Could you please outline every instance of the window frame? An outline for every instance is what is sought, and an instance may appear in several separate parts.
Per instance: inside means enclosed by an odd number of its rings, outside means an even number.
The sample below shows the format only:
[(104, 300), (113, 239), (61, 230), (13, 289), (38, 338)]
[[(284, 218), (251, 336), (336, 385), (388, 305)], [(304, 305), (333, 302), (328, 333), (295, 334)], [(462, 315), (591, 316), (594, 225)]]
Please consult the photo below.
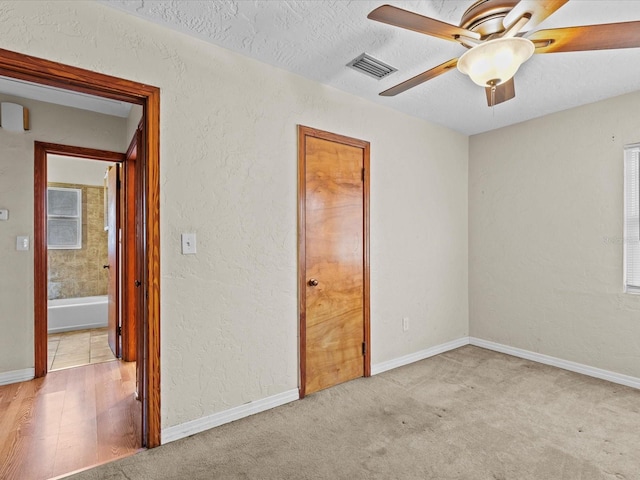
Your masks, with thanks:
[[(47, 189), (47, 250), (77, 250), (82, 249), (82, 188), (59, 187), (49, 186)], [(72, 192), (76, 194), (76, 215), (60, 214), (50, 213), (49, 191), (61, 191)], [(76, 243), (72, 244), (68, 244), (52, 243), (50, 237), (52, 223), (57, 220), (71, 221), (75, 224), (76, 238)]]

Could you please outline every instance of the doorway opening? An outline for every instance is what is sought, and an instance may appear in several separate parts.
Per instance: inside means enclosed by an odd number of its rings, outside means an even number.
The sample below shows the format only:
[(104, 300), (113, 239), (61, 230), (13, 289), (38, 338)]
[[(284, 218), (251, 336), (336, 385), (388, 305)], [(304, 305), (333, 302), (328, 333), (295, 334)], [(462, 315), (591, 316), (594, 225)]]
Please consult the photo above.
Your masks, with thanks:
[[(110, 246), (109, 237), (118, 227), (108, 213), (108, 205), (114, 204), (116, 218), (120, 216), (120, 204), (112, 199), (115, 194), (107, 181), (110, 172), (119, 170), (119, 164), (95, 159), (80, 159), (69, 156), (47, 155), (47, 296), (47, 370), (52, 371), (115, 360), (119, 357), (120, 345), (109, 341), (109, 319), (114, 316), (116, 334), (121, 318), (119, 297), (114, 303), (109, 301), (113, 280), (121, 284), (121, 274), (110, 266)], [(121, 249), (122, 245), (118, 243), (116, 248)]]
[[(137, 339), (136, 344), (137, 367), (136, 378), (142, 411), (141, 446), (154, 447), (160, 445), (160, 253), (159, 226), (159, 88), (1, 49), (0, 50), (0, 75), (51, 87), (132, 103), (142, 106), (143, 111), (137, 153), (137, 172), (134, 204), (137, 232), (134, 241), (138, 277), (134, 281), (138, 303)], [(46, 211), (46, 169), (35, 173), (34, 219), (42, 224), (34, 229), (34, 318), (36, 322), (35, 331), (35, 376), (41, 377), (47, 374), (47, 266)], [(36, 146), (36, 159), (40, 154), (46, 160), (46, 153), (68, 154), (64, 146), (40, 144)], [(101, 155), (86, 154), (82, 158), (95, 158)], [(128, 284), (123, 291), (130, 290)]]

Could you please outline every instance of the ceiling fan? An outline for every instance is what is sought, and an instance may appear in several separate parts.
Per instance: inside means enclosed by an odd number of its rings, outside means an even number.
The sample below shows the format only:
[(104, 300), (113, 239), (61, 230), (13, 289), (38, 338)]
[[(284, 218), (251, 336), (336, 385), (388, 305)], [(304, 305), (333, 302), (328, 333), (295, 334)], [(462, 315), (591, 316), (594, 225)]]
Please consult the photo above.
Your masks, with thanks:
[(449, 71), (457, 66), (458, 70), (467, 75), (478, 85), (485, 87), (488, 105), (493, 106), (515, 97), (514, 76), (521, 64), (528, 60), (533, 53), (548, 53), (640, 47), (640, 21), (568, 27), (531, 31), (540, 23), (570, 0), (477, 0), (464, 12), (459, 26), (454, 25), (389, 5), (380, 6), (368, 15), (369, 19), (458, 43), (469, 49), (459, 57), (443, 63), (380, 93), (383, 96), (394, 96)]

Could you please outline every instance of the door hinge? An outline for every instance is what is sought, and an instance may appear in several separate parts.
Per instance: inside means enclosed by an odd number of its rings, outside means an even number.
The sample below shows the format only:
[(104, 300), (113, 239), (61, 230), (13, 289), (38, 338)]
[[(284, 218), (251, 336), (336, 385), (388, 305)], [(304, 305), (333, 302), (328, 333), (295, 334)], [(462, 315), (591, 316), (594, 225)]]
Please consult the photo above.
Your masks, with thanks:
[(121, 336), (122, 334), (122, 328), (121, 326), (117, 326), (117, 332), (116, 332), (118, 336)]
[(362, 345), (362, 355), (365, 356), (366, 356), (367, 350), (366, 346), (367, 348), (366, 342), (363, 342)]
[(116, 188), (119, 189), (121, 189), (122, 183), (120, 179), (118, 179), (116, 184)]
[(361, 179), (364, 183), (365, 177), (365, 170), (366, 169), (362, 168), (361, 173)]

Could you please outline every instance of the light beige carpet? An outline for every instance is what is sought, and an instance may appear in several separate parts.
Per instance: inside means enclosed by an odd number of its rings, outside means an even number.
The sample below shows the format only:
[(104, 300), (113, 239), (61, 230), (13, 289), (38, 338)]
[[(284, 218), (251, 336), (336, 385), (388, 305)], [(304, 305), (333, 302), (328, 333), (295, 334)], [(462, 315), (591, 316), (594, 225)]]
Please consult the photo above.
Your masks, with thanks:
[(366, 379), (360, 379), (311, 395), (305, 399), (76, 475), (72, 479), (368, 479), (589, 480), (593, 479), (640, 480), (640, 391), (471, 346), (467, 346), (423, 361)]

